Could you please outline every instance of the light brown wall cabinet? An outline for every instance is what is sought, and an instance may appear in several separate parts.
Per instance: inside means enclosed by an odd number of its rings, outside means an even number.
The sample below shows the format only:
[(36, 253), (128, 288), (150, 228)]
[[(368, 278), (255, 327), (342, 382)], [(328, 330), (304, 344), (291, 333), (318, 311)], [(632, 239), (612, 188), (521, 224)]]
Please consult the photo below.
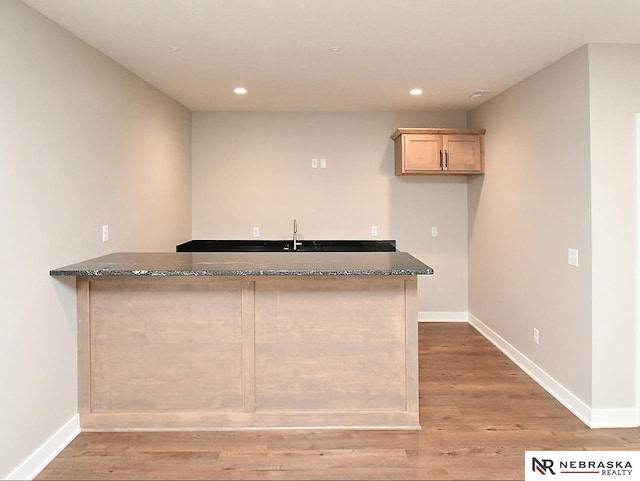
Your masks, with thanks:
[(432, 128), (402, 128), (395, 131), (390, 137), (395, 143), (395, 175), (452, 174), (477, 174), (484, 173), (484, 138), (485, 130), (440, 129)]

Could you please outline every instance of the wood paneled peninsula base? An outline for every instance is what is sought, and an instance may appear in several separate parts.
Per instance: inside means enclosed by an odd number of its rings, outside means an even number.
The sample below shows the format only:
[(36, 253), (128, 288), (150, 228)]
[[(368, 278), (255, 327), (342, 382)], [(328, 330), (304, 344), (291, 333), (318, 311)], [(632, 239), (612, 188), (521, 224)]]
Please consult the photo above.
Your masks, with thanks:
[(377, 253), (117, 253), (51, 271), (52, 276), (77, 276), (79, 405), (81, 427), (85, 430), (152, 430), (275, 428), (344, 428), (419, 429), (416, 276), (433, 274), (432, 269), (405, 252)]

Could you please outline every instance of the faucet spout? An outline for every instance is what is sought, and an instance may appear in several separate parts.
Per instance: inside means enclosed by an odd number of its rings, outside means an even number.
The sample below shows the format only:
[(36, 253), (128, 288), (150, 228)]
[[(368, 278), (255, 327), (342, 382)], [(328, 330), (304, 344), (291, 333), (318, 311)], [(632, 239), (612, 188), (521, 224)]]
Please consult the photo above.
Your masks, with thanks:
[(298, 247), (302, 245), (302, 243), (298, 241), (298, 236), (297, 232), (298, 232), (297, 224), (297, 220), (295, 219), (294, 218), (293, 225), (293, 243), (292, 241), (293, 246), (293, 250), (296, 251)]

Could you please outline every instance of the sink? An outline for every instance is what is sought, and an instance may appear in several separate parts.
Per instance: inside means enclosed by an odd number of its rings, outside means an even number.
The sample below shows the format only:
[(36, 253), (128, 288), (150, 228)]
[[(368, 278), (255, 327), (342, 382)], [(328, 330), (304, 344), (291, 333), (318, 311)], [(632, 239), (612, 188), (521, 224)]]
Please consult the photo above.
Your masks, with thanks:
[(396, 240), (302, 240), (296, 251), (293, 250), (292, 240), (192, 240), (176, 246), (176, 252), (395, 252)]

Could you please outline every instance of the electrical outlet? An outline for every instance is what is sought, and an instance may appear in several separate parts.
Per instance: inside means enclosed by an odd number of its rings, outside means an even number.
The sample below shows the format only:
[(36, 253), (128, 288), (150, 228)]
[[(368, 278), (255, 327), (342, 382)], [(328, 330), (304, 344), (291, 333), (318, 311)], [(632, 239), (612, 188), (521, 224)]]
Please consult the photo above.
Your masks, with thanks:
[(377, 237), (378, 235), (378, 227), (376, 226), (371, 226), (371, 236), (373, 237)]
[(534, 328), (533, 331), (533, 339), (534, 343), (538, 345), (540, 341), (539, 334), (539, 330), (536, 328)]
[(431, 229), (431, 236), (433, 237), (437, 237), (438, 235), (438, 228), (435, 226), (434, 225)]
[(105, 243), (109, 241), (109, 226), (107, 225), (103, 225), (102, 228), (102, 242)]
[(259, 227), (253, 227), (253, 237), (258, 237), (260, 236), (260, 232)]
[(319, 168), (318, 167), (318, 159), (316, 158), (312, 158), (311, 161), (311, 167), (315, 169)]

